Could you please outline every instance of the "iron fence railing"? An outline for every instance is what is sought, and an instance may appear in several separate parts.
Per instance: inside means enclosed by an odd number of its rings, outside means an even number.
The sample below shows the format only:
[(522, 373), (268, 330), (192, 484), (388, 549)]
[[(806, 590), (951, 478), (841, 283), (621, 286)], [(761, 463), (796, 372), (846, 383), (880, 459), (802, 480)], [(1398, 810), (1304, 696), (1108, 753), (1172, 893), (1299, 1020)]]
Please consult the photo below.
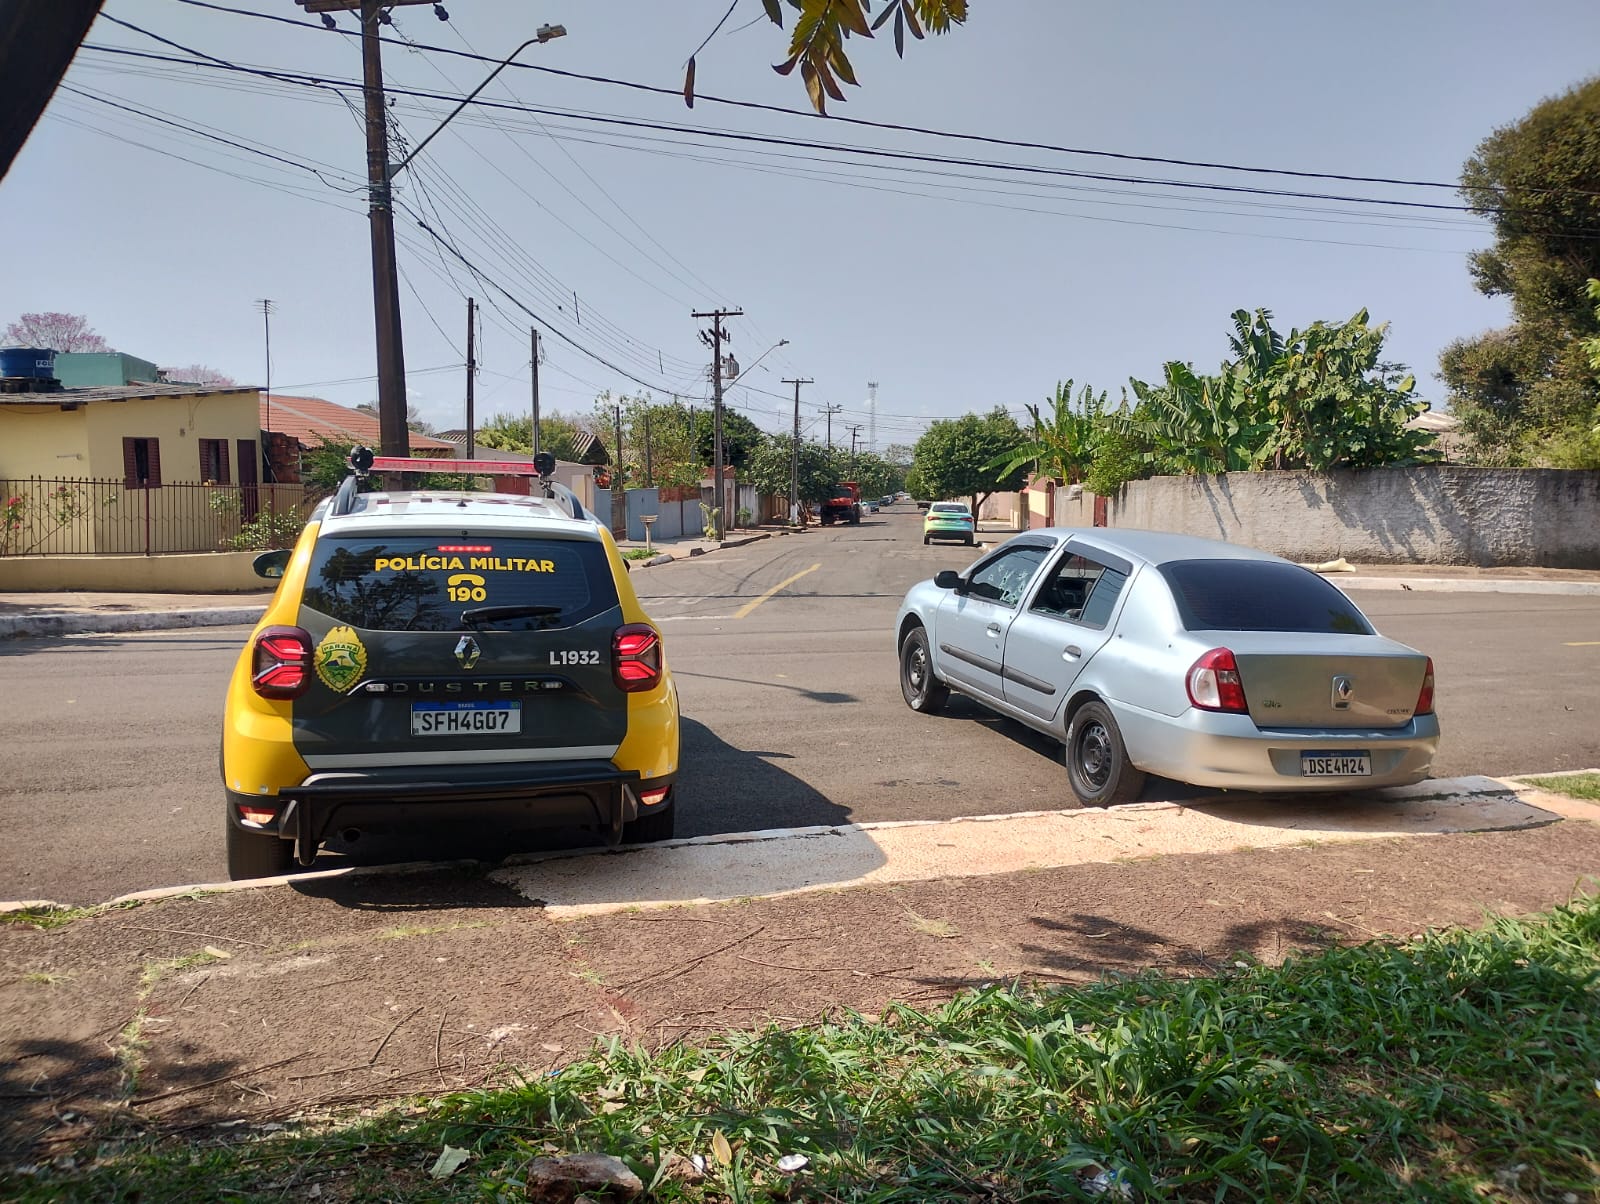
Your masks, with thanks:
[(322, 492), (300, 484), (252, 484), (168, 483), (148, 488), (129, 488), (124, 482), (112, 479), (36, 478), (0, 480), (0, 556), (47, 555), (142, 554), (263, 549), (290, 546)]

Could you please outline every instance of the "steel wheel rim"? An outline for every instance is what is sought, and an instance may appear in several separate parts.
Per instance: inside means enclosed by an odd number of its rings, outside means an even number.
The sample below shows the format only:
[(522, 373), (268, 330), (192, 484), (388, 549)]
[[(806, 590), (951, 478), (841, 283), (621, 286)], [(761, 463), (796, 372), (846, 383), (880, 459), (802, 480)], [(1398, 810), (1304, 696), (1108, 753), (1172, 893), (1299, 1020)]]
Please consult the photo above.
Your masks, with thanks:
[(927, 681), (927, 655), (925, 649), (919, 644), (914, 644), (909, 648), (906, 660), (906, 675), (908, 687), (913, 696), (920, 699), (925, 692)]
[(1092, 720), (1084, 726), (1078, 741), (1078, 763), (1080, 771), (1087, 782), (1097, 790), (1104, 787), (1110, 780), (1114, 756), (1109, 730), (1101, 723)]

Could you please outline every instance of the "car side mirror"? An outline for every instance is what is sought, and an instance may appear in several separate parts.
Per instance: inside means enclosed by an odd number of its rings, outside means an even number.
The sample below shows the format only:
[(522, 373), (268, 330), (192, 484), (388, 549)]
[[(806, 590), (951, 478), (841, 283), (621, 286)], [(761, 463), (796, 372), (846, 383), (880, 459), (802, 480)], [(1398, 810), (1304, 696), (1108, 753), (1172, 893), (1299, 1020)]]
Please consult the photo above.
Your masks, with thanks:
[(934, 577), (935, 586), (942, 589), (954, 590), (958, 592), (964, 592), (962, 578), (956, 570), (940, 570)]
[(284, 576), (288, 562), (292, 553), (292, 549), (275, 549), (261, 553), (253, 559), (252, 566), (255, 573), (262, 578), (271, 579), (278, 579)]

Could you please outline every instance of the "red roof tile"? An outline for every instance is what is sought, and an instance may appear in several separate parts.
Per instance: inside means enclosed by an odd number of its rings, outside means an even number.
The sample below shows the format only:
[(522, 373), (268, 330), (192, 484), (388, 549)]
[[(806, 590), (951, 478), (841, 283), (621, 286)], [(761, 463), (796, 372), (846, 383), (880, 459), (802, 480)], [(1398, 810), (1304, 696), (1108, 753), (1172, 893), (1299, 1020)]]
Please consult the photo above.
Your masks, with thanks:
[[(261, 428), (290, 435), (307, 447), (315, 446), (323, 440), (336, 441), (351, 439), (376, 447), (381, 443), (379, 417), (366, 411), (342, 406), (319, 398), (275, 394), (263, 395), (261, 405)], [(455, 444), (412, 431), (409, 441), (411, 449), (432, 451), (455, 450)]]

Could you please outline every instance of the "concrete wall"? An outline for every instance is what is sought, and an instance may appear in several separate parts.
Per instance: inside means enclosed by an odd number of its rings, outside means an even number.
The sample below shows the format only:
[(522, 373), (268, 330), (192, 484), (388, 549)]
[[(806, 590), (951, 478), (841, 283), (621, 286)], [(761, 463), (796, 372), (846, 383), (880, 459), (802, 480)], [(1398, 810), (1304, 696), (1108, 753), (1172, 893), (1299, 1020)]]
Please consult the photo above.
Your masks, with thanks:
[[(1128, 483), (1121, 496), (1109, 500), (1109, 526), (1176, 531), (1247, 544), (1299, 561), (1319, 562), (1343, 556), (1351, 562), (1600, 568), (1600, 470), (1492, 469), (1436, 465), (1363, 471), (1238, 473), (1190, 477), (1166, 477)], [(1091, 526), (1093, 495), (1069, 501), (1062, 490), (1056, 496), (1057, 525)]]
[(271, 590), (275, 583), (256, 576), (251, 566), (257, 552), (142, 555), (57, 556), (0, 559), (0, 591), (54, 591), (73, 590), (142, 593), (226, 593)]

